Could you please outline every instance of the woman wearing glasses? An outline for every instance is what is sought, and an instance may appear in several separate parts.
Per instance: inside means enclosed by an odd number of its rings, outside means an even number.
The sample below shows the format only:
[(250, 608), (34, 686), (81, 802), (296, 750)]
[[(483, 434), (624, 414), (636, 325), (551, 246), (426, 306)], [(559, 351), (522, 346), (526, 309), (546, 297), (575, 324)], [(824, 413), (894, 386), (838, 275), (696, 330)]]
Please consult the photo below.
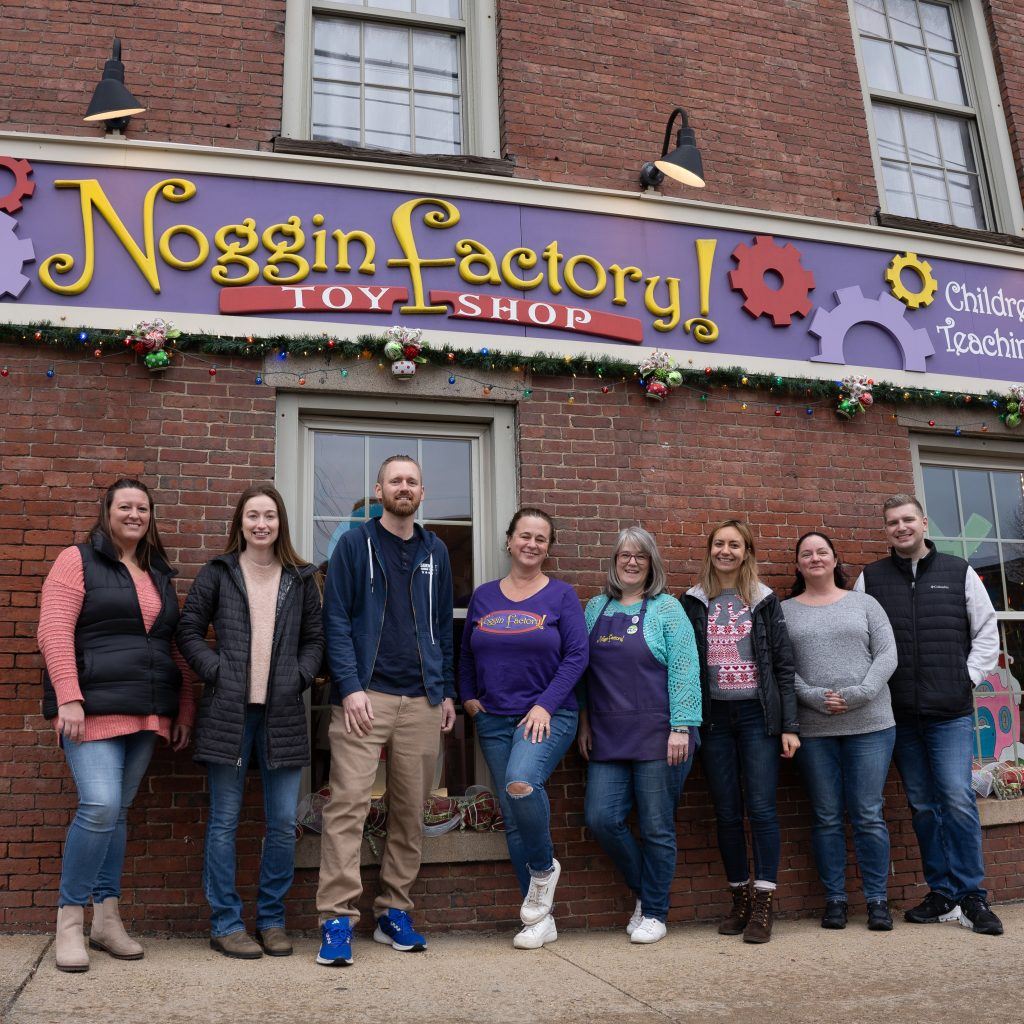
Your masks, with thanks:
[[(637, 900), (626, 929), (632, 943), (649, 944), (664, 938), (677, 850), (674, 813), (698, 743), (697, 727), (701, 724), (700, 676), (694, 633), (678, 600), (666, 593), (666, 577), (654, 537), (637, 525), (620, 532), (610, 561), (604, 591), (590, 600), (585, 613), (589, 633), (590, 657), (578, 737), (579, 752), (589, 761), (585, 802), (585, 822), (616, 865)], [(635, 805), (641, 844), (634, 837), (627, 820)]]

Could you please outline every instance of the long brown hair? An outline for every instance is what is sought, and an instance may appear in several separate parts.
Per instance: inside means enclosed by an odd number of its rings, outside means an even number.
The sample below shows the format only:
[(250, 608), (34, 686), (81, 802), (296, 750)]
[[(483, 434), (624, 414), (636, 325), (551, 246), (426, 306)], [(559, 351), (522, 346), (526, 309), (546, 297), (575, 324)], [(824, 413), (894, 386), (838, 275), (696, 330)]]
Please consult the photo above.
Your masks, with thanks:
[(736, 588), (741, 598), (748, 608), (752, 609), (757, 604), (759, 582), (754, 537), (750, 528), (744, 521), (729, 519), (716, 525), (708, 534), (704, 559), (698, 577), (698, 583), (710, 600), (719, 596), (723, 590), (713, 566), (711, 554), (713, 541), (717, 533), (726, 528), (733, 528), (739, 533), (744, 542), (746, 550), (739, 572)]
[(240, 554), (246, 547), (242, 529), (242, 522), (245, 506), (250, 499), (260, 496), (269, 497), (275, 504), (278, 515), (278, 534), (274, 544), (274, 556), (284, 566), (295, 569), (309, 564), (295, 549), (291, 541), (287, 513), (283, 498), (273, 485), (259, 484), (246, 489), (239, 497), (233, 515), (229, 531), (225, 554)]
[(169, 564), (169, 560), (159, 535), (156, 520), (156, 511), (151, 493), (146, 485), (139, 480), (128, 478), (120, 478), (110, 485), (105, 493), (96, 522), (89, 534), (100, 533), (117, 549), (111, 532), (110, 521), (110, 511), (118, 491), (125, 489), (136, 489), (144, 493), (149, 503), (150, 517), (147, 530), (136, 546), (135, 557), (140, 568), (147, 572), (150, 570), (154, 556)]

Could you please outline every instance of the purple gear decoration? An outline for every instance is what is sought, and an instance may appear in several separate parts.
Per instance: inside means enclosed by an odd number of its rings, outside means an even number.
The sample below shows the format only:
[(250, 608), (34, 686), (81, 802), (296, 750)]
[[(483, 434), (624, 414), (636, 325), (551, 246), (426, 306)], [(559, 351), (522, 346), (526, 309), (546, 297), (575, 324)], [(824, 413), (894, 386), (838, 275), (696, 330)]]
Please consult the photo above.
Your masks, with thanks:
[(884, 290), (877, 299), (866, 298), (858, 285), (838, 290), (834, 294), (837, 304), (830, 312), (819, 307), (808, 329), (809, 333), (820, 339), (820, 354), (812, 357), (811, 361), (845, 364), (844, 343), (848, 331), (855, 325), (863, 323), (872, 324), (885, 330), (898, 345), (902, 354), (904, 371), (926, 372), (926, 361), (935, 351), (926, 329), (912, 327), (905, 318), (906, 308), (901, 302)]
[(31, 240), (18, 238), (15, 232), (17, 225), (15, 220), (4, 213), (0, 213), (0, 298), (9, 294), (12, 298), (18, 298), (30, 282), (29, 278), (23, 275), (21, 271), (24, 265), (35, 260), (34, 248)]

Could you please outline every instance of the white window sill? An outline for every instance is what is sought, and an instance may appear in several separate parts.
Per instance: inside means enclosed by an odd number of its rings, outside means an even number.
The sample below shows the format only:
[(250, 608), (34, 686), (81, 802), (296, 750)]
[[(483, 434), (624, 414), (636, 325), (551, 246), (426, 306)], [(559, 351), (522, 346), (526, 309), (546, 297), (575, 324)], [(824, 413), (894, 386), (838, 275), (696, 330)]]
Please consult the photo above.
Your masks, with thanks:
[(1004, 800), (985, 798), (977, 801), (982, 828), (992, 826), (1024, 822), (1024, 799)]
[[(460, 831), (456, 830), (439, 837), (424, 837), (422, 863), (463, 863), (508, 860), (508, 851), (504, 833)], [(321, 836), (308, 831), (297, 841), (295, 862), (297, 868), (319, 869)], [(379, 857), (364, 838), (362, 845), (360, 863), (365, 866), (379, 864)], [(374, 843), (378, 850), (382, 849), (383, 838), (375, 838)]]

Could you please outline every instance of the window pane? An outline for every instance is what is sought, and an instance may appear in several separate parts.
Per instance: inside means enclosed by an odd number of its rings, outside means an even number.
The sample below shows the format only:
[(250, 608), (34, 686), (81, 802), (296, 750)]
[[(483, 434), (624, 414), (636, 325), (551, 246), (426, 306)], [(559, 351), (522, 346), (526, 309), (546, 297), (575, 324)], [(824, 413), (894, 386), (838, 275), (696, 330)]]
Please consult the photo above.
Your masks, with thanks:
[(912, 191), (910, 174), (906, 165), (899, 165), (888, 162), (883, 162), (883, 173), (887, 208), (892, 214), (914, 217), (917, 213)]
[[(1018, 544), (1003, 544), (1002, 549), (1009, 611), (1024, 612), (1024, 545)], [(1018, 662), (1018, 675), (1024, 671), (1024, 658)], [(1020, 627), (1024, 628), (1023, 622)]]
[(364, 26), (365, 64), (365, 80), (367, 84), (407, 88), (409, 84), (409, 29), (368, 24)]
[(473, 588), (473, 548), (472, 527), (468, 525), (432, 524), (428, 527), (444, 542), (449, 552), (452, 568), (454, 608), (467, 608)]
[(888, 12), (890, 29), (894, 40), (919, 46), (923, 43), (923, 36), (915, 0), (888, 0)]
[(360, 144), (359, 115), (359, 85), (315, 81), (313, 95), (313, 138), (318, 139), (349, 142), (356, 145)]
[(422, 444), (422, 462), (426, 492), (423, 508), (422, 517), (429, 520), (448, 519), (468, 520), (472, 518), (471, 489), (471, 445), (469, 441), (455, 440), (424, 440)]
[(888, 32), (883, 11), (883, 5), (882, 0), (857, 0), (856, 7), (856, 22), (860, 31), (883, 37), (887, 36)]
[(955, 50), (952, 24), (948, 9), (945, 5), (929, 3), (921, 3), (920, 10), (927, 45), (930, 49), (949, 50)]
[(873, 88), (894, 92), (899, 92), (899, 85), (893, 60), (891, 45), (887, 42), (864, 38), (862, 52), (869, 84)]
[(404, 90), (392, 90), (366, 86), (365, 91), (365, 145), (370, 146), (406, 150), (410, 150), (410, 118), (409, 93)]
[(415, 151), (421, 153), (461, 153), (461, 126), (460, 105), (457, 98), (432, 95), (417, 95), (415, 112), (416, 138)]
[(914, 170), (913, 180), (918, 216), (923, 219), (943, 223), (951, 223), (951, 212), (946, 192), (945, 181), (940, 171)]
[(923, 51), (913, 48), (896, 46), (895, 50), (898, 76), (900, 84), (900, 91), (908, 95), (926, 98), (934, 98), (933, 89), (929, 72), (927, 59)]
[[(904, 108), (902, 115), (905, 134), (911, 162), (915, 164), (941, 165), (935, 116)], [(946, 194), (943, 186), (941, 194)]]
[(989, 473), (984, 470), (959, 470), (958, 477), (961, 504), (964, 520), (964, 536), (970, 538), (995, 538), (995, 519), (989, 481)]
[(359, 27), (357, 23), (339, 19), (316, 19), (314, 26), (314, 77), (337, 81), (359, 82), (360, 78), (359, 68), (360, 52)]
[(999, 531), (1002, 539), (1024, 539), (1024, 472), (992, 472), (994, 482), (999, 519)]
[(968, 560), (977, 572), (997, 612), (1005, 610), (1002, 586), (1002, 575), (999, 556), (999, 545), (991, 542), (984, 542), (978, 545), (973, 552), (969, 554)]
[(407, 456), (419, 462), (418, 443), (416, 437), (395, 435), (370, 435), (368, 449), (368, 466), (371, 488), (376, 483), (377, 475), (382, 464), (388, 458), (399, 455)]
[(414, 32), (413, 40), (414, 87), (418, 90), (423, 90), (457, 96), (460, 92), (458, 39), (454, 36), (433, 32)]
[(968, 102), (958, 59), (953, 55), (932, 53), (929, 58), (934, 84), (936, 98), (945, 102), (963, 104)]
[(460, 19), (462, 15), (460, 0), (416, 0), (416, 9), (417, 13), (456, 19)]
[(413, 0), (363, 0), (369, 7), (386, 10), (409, 12), (413, 12)]
[(974, 159), (970, 126), (968, 122), (960, 118), (938, 116), (937, 122), (944, 162), (949, 169), (973, 172), (977, 170)]
[(935, 545), (937, 550), (943, 553), (954, 555), (961, 558), (965, 557), (963, 542), (951, 540), (934, 540)]
[(367, 496), (364, 492), (365, 467), (363, 438), (358, 435), (321, 431), (317, 431), (314, 435), (314, 516), (344, 517), (357, 514)]
[(896, 159), (902, 161), (907, 160), (904, 136), (898, 108), (885, 104), (874, 104), (872, 109), (874, 117), (875, 127), (880, 156), (884, 159)]
[(930, 534), (947, 537), (961, 537), (961, 523), (956, 495), (954, 470), (946, 467), (923, 466), (924, 493)]
[(953, 223), (959, 226), (982, 228), (986, 226), (983, 203), (979, 179), (976, 175), (950, 174), (948, 180), (953, 212)]

